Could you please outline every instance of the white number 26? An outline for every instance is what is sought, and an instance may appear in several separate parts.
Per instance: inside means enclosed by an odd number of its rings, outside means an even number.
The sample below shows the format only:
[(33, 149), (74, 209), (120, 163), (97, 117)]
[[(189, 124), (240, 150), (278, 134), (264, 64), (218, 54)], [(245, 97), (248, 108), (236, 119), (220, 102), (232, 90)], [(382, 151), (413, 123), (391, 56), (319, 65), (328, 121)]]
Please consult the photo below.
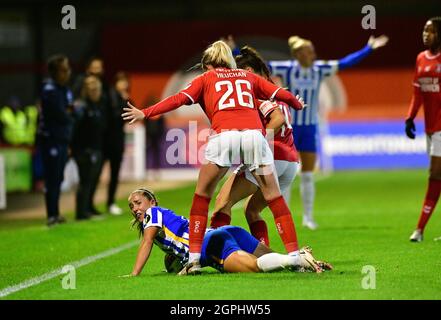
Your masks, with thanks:
[[(234, 90), (232, 81), (225, 80), (223, 81), (218, 81), (215, 85), (216, 92), (220, 92), (223, 86), (226, 87), (226, 90), (219, 101), (219, 110), (236, 106), (236, 103), (234, 99), (230, 97)], [(245, 80), (237, 80), (233, 83), (235, 83), (236, 91), (238, 100), (237, 103), (240, 106), (254, 108), (253, 97), (249, 91), (243, 91), (241, 86), (243, 83), (250, 92), (251, 90), (251, 85), (249, 81)], [(249, 97), (249, 102), (244, 101), (244, 97)]]

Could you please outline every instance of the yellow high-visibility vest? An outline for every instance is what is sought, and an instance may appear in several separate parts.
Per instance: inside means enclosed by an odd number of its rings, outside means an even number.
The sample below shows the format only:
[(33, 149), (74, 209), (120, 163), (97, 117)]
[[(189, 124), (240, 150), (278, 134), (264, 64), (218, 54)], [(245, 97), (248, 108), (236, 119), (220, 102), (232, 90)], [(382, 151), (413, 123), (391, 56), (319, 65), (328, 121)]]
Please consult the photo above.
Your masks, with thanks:
[(29, 105), (24, 108), (24, 111), (27, 119), (26, 132), (26, 139), (25, 143), (29, 145), (34, 145), (35, 141), (36, 134), (37, 128), (38, 115), (38, 111), (37, 107), (33, 105)]
[(2, 135), (6, 142), (12, 145), (18, 145), (22, 144), (26, 142), (26, 116), (24, 112), (19, 110), (15, 113), (10, 106), (4, 106), (0, 111), (0, 120), (3, 124), (3, 130)]

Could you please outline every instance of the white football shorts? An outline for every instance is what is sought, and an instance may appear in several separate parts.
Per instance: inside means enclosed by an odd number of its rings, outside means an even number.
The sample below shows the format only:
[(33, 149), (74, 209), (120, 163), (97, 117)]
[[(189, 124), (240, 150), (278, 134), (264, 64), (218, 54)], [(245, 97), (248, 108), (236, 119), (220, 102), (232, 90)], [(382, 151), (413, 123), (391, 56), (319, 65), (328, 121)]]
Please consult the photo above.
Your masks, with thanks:
[(214, 163), (222, 167), (230, 167), (234, 165), (244, 164), (250, 171), (253, 171), (260, 166), (273, 164), (273, 154), (267, 141), (263, 135), (259, 130), (253, 130), (235, 131), (226, 131), (210, 136), (206, 147), (205, 154), (206, 160)]
[[(292, 162), (281, 160), (274, 160), (274, 164), (272, 166), (276, 173), (277, 174), (280, 190), (287, 203), (289, 204), (291, 191), (291, 186), (299, 170), (300, 166), (300, 162)], [(244, 166), (240, 165), (234, 172), (236, 175), (244, 172), (245, 178), (252, 183), (258, 186), (258, 184), (251, 172)]]
[(441, 157), (441, 131), (436, 131), (438, 132), (435, 132), (431, 135), (427, 135), (427, 153), (431, 156)]

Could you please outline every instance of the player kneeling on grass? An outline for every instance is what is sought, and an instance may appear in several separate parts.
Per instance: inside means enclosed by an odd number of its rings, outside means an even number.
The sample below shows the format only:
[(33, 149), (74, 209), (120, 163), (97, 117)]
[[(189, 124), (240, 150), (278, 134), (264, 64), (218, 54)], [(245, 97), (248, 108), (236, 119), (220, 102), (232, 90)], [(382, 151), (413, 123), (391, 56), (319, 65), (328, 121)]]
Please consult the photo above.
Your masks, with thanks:
[[(319, 272), (332, 269), (331, 265), (315, 260), (310, 249), (306, 248), (300, 250), (300, 254), (293, 256), (276, 253), (266, 246), (262, 244), (243, 228), (234, 226), (225, 226), (214, 230), (208, 228), (203, 241), (200, 263), (202, 267), (209, 266), (214, 268), (221, 272), (266, 272), (285, 269), (296, 271), (304, 271)], [(136, 276), (140, 274), (149, 257), (154, 243), (166, 253), (165, 262), (168, 271), (176, 272), (187, 264), (189, 256), (189, 220), (177, 215), (171, 210), (159, 206), (155, 196), (152, 192), (146, 189), (141, 188), (132, 192), (128, 199), (131, 212), (134, 218), (133, 225), (137, 225), (139, 231), (142, 238), (135, 265), (131, 275)], [(187, 269), (183, 267), (179, 275), (184, 275)]]

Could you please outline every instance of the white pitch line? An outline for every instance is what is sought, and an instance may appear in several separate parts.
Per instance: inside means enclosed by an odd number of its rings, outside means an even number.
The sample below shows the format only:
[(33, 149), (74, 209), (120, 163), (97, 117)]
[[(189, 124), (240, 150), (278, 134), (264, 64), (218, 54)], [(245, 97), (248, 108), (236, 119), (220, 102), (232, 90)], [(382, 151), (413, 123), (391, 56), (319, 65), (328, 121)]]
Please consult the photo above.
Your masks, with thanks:
[[(0, 298), (7, 296), (13, 293), (39, 284), (43, 282), (54, 278), (62, 274), (63, 266), (57, 269), (44, 274), (43, 275), (26, 280), (16, 285), (10, 286), (0, 290)], [(139, 241), (133, 241), (115, 248), (113, 248), (93, 256), (90, 256), (75, 262), (66, 263), (66, 265), (71, 265), (77, 268), (94, 262), (109, 256), (114, 255), (120, 252), (131, 248), (139, 244)]]

